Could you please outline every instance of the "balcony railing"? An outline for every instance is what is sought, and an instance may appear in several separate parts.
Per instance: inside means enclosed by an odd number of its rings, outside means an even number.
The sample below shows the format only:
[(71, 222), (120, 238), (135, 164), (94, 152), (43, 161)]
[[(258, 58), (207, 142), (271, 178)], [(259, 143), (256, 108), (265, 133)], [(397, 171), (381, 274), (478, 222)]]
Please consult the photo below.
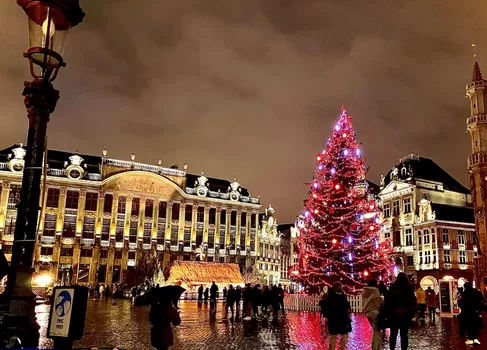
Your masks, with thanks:
[(470, 168), (480, 164), (485, 163), (487, 162), (487, 153), (485, 152), (478, 152), (468, 156), (467, 166)]

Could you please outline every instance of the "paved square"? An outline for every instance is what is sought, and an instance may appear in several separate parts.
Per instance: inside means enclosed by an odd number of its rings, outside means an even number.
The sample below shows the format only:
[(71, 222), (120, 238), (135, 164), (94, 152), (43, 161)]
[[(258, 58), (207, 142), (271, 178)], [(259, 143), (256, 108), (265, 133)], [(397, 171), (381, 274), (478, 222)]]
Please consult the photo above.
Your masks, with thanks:
[[(180, 301), (182, 324), (174, 329), (175, 341), (175, 350), (236, 349), (255, 350), (260, 349), (328, 349), (328, 340), (325, 322), (319, 319), (319, 314), (312, 312), (289, 312), (284, 316), (280, 316), (277, 323), (229, 322), (224, 316), (222, 304), (218, 304), (216, 313), (210, 314), (208, 306), (198, 307), (197, 302)], [(101, 347), (118, 346), (122, 349), (133, 350), (151, 350), (149, 335), (148, 307), (131, 307), (129, 300), (120, 300), (116, 307), (105, 301), (89, 301), (84, 339), (75, 343), (76, 348), (97, 346)], [(426, 325), (410, 331), (410, 349), (432, 350), (465, 349), (464, 339), (459, 337), (458, 322), (452, 319), (444, 319), (433, 325)], [(371, 329), (364, 315), (355, 315), (353, 319), (353, 331), (350, 335), (347, 349), (355, 350), (370, 349)], [(42, 327), (42, 348), (50, 347), (50, 341), (44, 338), (48, 315), (48, 306), (38, 306), (38, 320)], [(487, 345), (486, 333), (481, 338), (483, 345)], [(383, 349), (388, 349), (387, 339), (383, 340)]]

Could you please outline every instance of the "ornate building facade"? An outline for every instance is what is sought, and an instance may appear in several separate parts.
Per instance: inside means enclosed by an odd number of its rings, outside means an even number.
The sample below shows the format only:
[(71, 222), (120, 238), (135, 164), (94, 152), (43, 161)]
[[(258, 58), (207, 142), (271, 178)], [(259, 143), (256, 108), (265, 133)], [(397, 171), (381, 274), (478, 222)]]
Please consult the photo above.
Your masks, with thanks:
[(280, 283), (282, 253), (280, 247), (281, 238), (277, 229), (278, 227), (277, 221), (274, 216), (275, 210), (269, 205), (264, 214), (260, 214), (261, 220), (261, 224), (258, 236), (259, 244), (258, 243), (257, 265), (261, 280), (267, 284), (276, 284)]
[(415, 282), (424, 285), (437, 285), (437, 281), (447, 276), (472, 280), (474, 263), (477, 253), (477, 237), (475, 233), (474, 213), (471, 203), (470, 191), (452, 177), (432, 160), (411, 154), (402, 158), (385, 176), (381, 176), (379, 199), (382, 210), (381, 217), (383, 224), (382, 237), (390, 239), (397, 255), (396, 264), (398, 270), (402, 270), (412, 277)]
[(480, 253), (475, 268), (477, 280), (483, 292), (487, 294), (487, 229), (486, 206), (486, 191), (485, 182), (487, 179), (487, 81), (483, 79), (481, 71), (478, 62), (474, 62), (472, 81), (466, 85), (466, 95), (469, 99), (470, 103), (470, 117), (466, 120), (467, 128), (471, 137), (471, 143), (472, 153), (468, 156), (467, 163), (468, 170), (470, 174), (472, 201), (475, 209), (476, 228), (479, 239), (479, 245)]
[[(113, 283), (124, 281), (129, 271), (135, 268), (138, 255), (145, 251), (151, 251), (157, 254), (167, 267), (173, 260), (191, 260), (202, 259), (207, 261), (237, 263), (243, 268), (257, 263), (259, 243), (258, 227), (260, 200), (254, 197), (234, 179), (229, 181), (188, 174), (186, 163), (181, 170), (177, 166), (165, 167), (159, 159), (158, 166), (135, 162), (135, 153), (129, 161), (109, 158), (105, 148), (101, 157), (54, 151), (47, 152), (47, 174), (42, 190), (41, 213), (39, 219), (35, 265), (38, 273), (50, 275), (55, 282), (68, 284)], [(12, 245), (16, 216), (16, 205), (19, 200), (25, 150), (17, 145), (0, 151), (0, 241), (7, 260), (11, 258)], [(268, 221), (271, 216), (267, 220), (263, 242), (271, 239), (274, 225)]]

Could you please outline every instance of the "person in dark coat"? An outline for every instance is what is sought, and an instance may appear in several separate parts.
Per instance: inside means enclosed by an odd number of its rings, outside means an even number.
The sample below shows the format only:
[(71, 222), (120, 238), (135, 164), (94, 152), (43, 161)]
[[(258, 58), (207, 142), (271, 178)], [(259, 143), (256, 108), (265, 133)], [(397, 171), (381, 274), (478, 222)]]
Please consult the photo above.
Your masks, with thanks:
[(230, 285), (228, 290), (227, 292), (226, 305), (225, 309), (226, 308), (225, 312), (228, 313), (228, 309), (230, 308), (231, 312), (231, 316), (233, 319), (234, 315), (234, 306), (236, 297), (235, 292), (236, 292), (232, 285)]
[(284, 290), (281, 284), (279, 282), (278, 289), (278, 305), (280, 309), (281, 309), (283, 314), (285, 313), (284, 306), (284, 297), (285, 295)]
[(262, 304), (261, 309), (263, 314), (267, 316), (268, 310), (269, 312), (268, 308), (271, 303), (271, 292), (268, 286), (266, 285), (264, 285), (262, 291), (262, 298), (261, 296)]
[(210, 290), (210, 306), (215, 307), (216, 307), (216, 303), (217, 295), (219, 289), (215, 282), (216, 281), (213, 281)]
[(240, 304), (242, 297), (242, 290), (240, 286), (237, 286), (235, 290), (235, 302), (237, 315), (238, 315), (240, 308)]
[(348, 337), (348, 333), (352, 331), (350, 315), (351, 313), (351, 306), (346, 296), (343, 291), (342, 285), (338, 280), (332, 284), (332, 289), (328, 294), (328, 296), (325, 302), (325, 316), (328, 321), (328, 331), (330, 335), (330, 350), (335, 350), (337, 338), (338, 335), (341, 335), (341, 340), (340, 349), (345, 350)]
[(276, 318), (278, 317), (278, 313), (280, 306), (280, 301), (279, 286), (278, 288), (275, 284), (271, 289), (270, 293), (271, 295), (270, 297), (272, 309), (273, 311), (273, 317)]
[(205, 304), (208, 300), (209, 296), (209, 288), (207, 287), (204, 292), (204, 296)]
[(378, 285), (379, 292), (381, 296), (385, 297), (385, 295), (386, 295), (388, 291), (387, 287), (384, 282), (385, 281), (380, 281), (379, 286)]
[(417, 303), (413, 287), (410, 283), (406, 274), (402, 272), (397, 275), (396, 281), (392, 285), (390, 289), (386, 294), (385, 299), (385, 310), (390, 327), (389, 345), (391, 350), (395, 349), (397, 340), (397, 336), (400, 331), (401, 339), (401, 350), (406, 350), (408, 347), (408, 331), (415, 313)]
[(467, 333), (468, 338), (465, 343), (468, 345), (480, 345), (478, 338), (482, 320), (481, 318), (481, 314), (484, 307), (484, 299), (482, 293), (477, 289), (472, 287), (471, 282), (466, 282), (464, 285), (464, 289), (459, 304), (461, 311), (461, 318), (464, 327)]
[(249, 319), (252, 315), (253, 305), (253, 290), (250, 283), (248, 284), (247, 284), (243, 292), (243, 312), (245, 316), (245, 318), (249, 317)]
[(157, 287), (152, 289), (149, 293), (150, 310), (149, 315), (149, 320), (152, 325), (151, 332), (151, 345), (158, 350), (166, 350), (173, 345), (173, 334), (171, 324), (175, 326), (179, 325), (181, 323), (181, 319), (177, 310), (173, 303), (172, 298), (169, 294), (166, 294), (166, 289)]
[(253, 316), (254, 318), (257, 317), (259, 314), (259, 306), (261, 305), (262, 301), (262, 295), (260, 287), (260, 284), (258, 284), (253, 288), (252, 299)]
[(200, 285), (198, 289), (198, 302), (200, 305), (203, 301), (203, 294), (204, 288), (203, 290), (203, 285)]

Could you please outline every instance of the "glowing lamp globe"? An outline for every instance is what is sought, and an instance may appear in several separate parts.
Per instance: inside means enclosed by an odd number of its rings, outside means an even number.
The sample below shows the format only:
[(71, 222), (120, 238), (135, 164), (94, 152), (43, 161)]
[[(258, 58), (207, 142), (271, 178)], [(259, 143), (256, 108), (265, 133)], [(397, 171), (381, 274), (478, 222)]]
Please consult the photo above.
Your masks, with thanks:
[[(64, 51), (65, 46), (68, 33), (71, 28), (82, 22), (85, 14), (81, 9), (79, 4), (79, 0), (17, 0), (18, 5), (24, 10), (28, 17), (29, 29), (29, 48), (24, 55), (30, 62), (30, 68), (32, 76), (38, 79), (42, 78), (52, 81), (56, 78), (59, 68), (65, 66), (62, 56)], [(39, 67), (41, 71), (37, 74), (33, 66)]]
[(369, 272), (368, 271), (364, 271), (363, 273), (366, 278), (369, 274)]

